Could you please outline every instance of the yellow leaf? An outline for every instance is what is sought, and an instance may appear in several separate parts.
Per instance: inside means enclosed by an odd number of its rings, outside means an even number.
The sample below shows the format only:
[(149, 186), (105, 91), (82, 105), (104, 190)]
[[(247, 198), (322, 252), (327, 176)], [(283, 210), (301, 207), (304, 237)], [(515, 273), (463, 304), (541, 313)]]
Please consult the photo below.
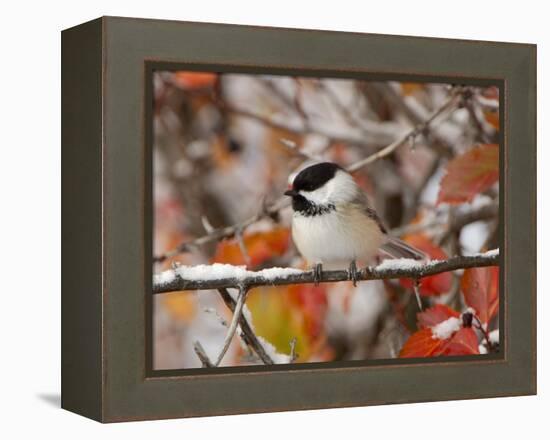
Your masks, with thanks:
[(175, 292), (173, 293), (169, 293), (162, 296), (162, 304), (174, 320), (186, 322), (190, 322), (195, 315), (196, 311), (195, 297), (190, 292)]

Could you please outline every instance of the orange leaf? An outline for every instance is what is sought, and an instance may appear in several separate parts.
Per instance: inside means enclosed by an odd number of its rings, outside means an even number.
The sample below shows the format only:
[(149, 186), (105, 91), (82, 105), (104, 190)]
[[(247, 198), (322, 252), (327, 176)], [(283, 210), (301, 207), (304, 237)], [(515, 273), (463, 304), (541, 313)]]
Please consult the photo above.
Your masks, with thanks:
[(432, 327), (446, 320), (451, 317), (459, 317), (460, 315), (458, 312), (445, 305), (441, 304), (436, 304), (436, 305), (424, 311), (417, 314), (418, 326), (421, 328), (427, 328)]
[(191, 321), (195, 315), (196, 311), (195, 297), (188, 292), (174, 292), (162, 296), (162, 303), (168, 312), (172, 319), (187, 322)]
[(452, 356), (479, 354), (478, 344), (479, 344), (477, 336), (475, 332), (472, 328), (461, 328), (457, 331), (448, 339), (441, 339), (434, 337), (431, 328), (425, 328), (411, 335), (404, 345), (398, 357), (406, 358), (423, 357)]
[(421, 83), (417, 83), (403, 82), (401, 85), (402, 92), (404, 96), (412, 95), (416, 92), (422, 90), (425, 86), (425, 85)]
[[(483, 111), (486, 121), (490, 124), (496, 129), (499, 130), (499, 113), (498, 109), (491, 109), (486, 108)], [(483, 90), (482, 94), (485, 98), (490, 100), (494, 100), (497, 105), (499, 101), (499, 91), (498, 87), (488, 87)]]
[[(426, 277), (421, 279), (419, 289), (422, 296), (438, 295), (449, 291), (452, 284), (452, 275), (448, 272), (444, 272), (439, 274)], [(424, 252), (432, 259), (438, 259), (443, 260), (448, 258), (447, 254), (439, 247), (434, 244), (428, 237), (422, 234), (418, 234), (405, 237), (406, 242)], [(400, 281), (403, 286), (407, 288), (413, 288), (413, 282), (409, 279), (401, 279)]]
[(447, 165), (447, 173), (442, 179), (437, 203), (447, 203), (456, 204), (471, 201), (475, 195), (486, 190), (499, 180), (499, 149), (497, 144), (482, 144), (451, 160)]
[(453, 356), (479, 354), (479, 344), (477, 336), (475, 332), (472, 328), (460, 328), (445, 345), (439, 355)]
[(418, 331), (410, 336), (402, 348), (398, 357), (405, 358), (426, 357), (430, 357), (435, 355), (442, 350), (446, 342), (446, 341), (434, 337), (430, 328), (426, 328)]
[(466, 304), (474, 309), (478, 318), (480, 319), (482, 323), (487, 323), (494, 317), (498, 310), (499, 300), (499, 267), (484, 267), (482, 268), (473, 268), (465, 270), (464, 274), (461, 281), (461, 286)]
[(179, 71), (174, 73), (174, 82), (181, 88), (189, 90), (202, 88), (209, 87), (214, 85), (217, 78), (217, 74), (208, 72)]
[(500, 127), (499, 120), (499, 115), (498, 111), (494, 111), (486, 110), (483, 112), (485, 119), (491, 126), (497, 130), (499, 130), (499, 125)]
[[(250, 258), (250, 267), (257, 266), (275, 257), (283, 255), (287, 250), (289, 245), (290, 233), (288, 228), (278, 227), (266, 232), (257, 232), (244, 235), (243, 239), (245, 247)], [(245, 257), (242, 253), (239, 244), (234, 238), (230, 240), (225, 240), (219, 243), (212, 261), (213, 262), (223, 263), (237, 265), (245, 265), (246, 261)]]

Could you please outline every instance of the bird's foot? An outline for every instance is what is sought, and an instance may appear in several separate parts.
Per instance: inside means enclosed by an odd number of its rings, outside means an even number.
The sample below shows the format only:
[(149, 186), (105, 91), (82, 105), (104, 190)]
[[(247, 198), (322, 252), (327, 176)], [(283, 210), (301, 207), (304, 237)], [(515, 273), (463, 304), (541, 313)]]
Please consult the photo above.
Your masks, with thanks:
[(357, 268), (355, 260), (352, 260), (349, 266), (348, 271), (349, 280), (351, 280), (353, 284), (354, 288), (355, 287), (357, 286), (357, 282), (359, 279), (359, 275), (360, 273)]
[(314, 266), (313, 270), (314, 284), (317, 286), (320, 282), (322, 278), (322, 263), (318, 263)]

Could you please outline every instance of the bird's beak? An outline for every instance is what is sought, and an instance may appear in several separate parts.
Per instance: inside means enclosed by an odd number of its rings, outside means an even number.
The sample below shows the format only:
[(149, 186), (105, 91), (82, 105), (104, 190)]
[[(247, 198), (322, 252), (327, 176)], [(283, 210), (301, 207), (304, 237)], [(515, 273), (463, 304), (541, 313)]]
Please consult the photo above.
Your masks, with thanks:
[(297, 191), (293, 189), (290, 189), (286, 191), (285, 190), (284, 195), (293, 197), (299, 194), (298, 191)]

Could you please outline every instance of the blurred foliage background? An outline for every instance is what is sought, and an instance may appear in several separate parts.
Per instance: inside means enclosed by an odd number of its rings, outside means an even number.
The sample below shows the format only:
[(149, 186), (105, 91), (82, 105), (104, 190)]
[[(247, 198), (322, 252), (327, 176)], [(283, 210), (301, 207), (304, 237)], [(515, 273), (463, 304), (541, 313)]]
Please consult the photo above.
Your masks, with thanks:
[[(381, 149), (424, 121), (447, 101), (452, 88), (449, 84), (387, 82), (180, 71), (163, 71), (154, 73), (154, 234), (155, 274), (176, 264), (192, 265), (217, 262), (244, 265), (253, 270), (274, 266), (306, 267), (293, 246), (289, 230), (291, 209), (247, 226), (238, 237), (186, 247), (184, 252), (173, 255), (168, 252), (207, 234), (213, 229), (244, 221), (281, 196), (294, 172), (315, 160), (329, 160), (347, 166)], [(349, 283), (257, 288), (249, 293), (246, 312), (257, 333), (283, 363), (295, 340), (296, 362), (312, 362), (453, 354), (476, 354), (499, 345), (493, 331), (493, 346), (488, 348), (483, 336), (498, 327), (498, 272), (496, 268), (473, 271), (467, 284), (461, 271), (424, 278), (418, 290), (425, 315), (420, 315), (412, 281), (406, 280), (362, 282), (355, 288)], [(458, 105), (389, 156), (361, 169), (355, 176), (388, 228), (435, 259), (498, 248), (498, 177), (499, 99), (497, 87), (464, 87)], [(155, 295), (153, 324), (154, 369), (192, 368), (202, 366), (192, 347), (197, 339), (213, 358), (222, 344), (231, 314), (215, 290)], [(484, 315), (479, 329), (472, 329), (467, 351), (430, 344), (417, 351), (404, 348), (414, 334), (467, 310), (475, 302), (477, 315)], [(236, 337), (221, 366), (259, 364), (259, 359)]]

